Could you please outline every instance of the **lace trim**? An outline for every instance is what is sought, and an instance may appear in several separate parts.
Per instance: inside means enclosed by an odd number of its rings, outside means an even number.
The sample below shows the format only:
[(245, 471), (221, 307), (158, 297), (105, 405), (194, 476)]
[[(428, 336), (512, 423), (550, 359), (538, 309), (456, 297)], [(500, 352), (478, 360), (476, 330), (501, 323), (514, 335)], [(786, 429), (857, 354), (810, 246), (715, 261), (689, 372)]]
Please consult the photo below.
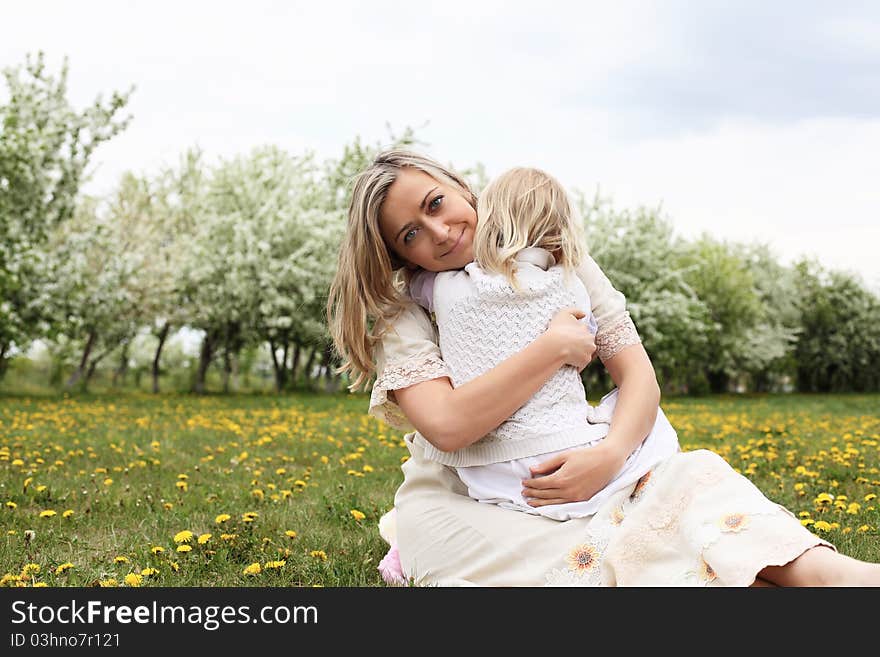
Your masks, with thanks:
[(449, 376), (446, 364), (437, 354), (428, 355), (387, 364), (383, 372), (375, 382), (372, 389), (369, 410), (370, 414), (395, 428), (406, 431), (410, 431), (414, 429), (398, 405), (388, 397), (388, 392), (440, 377)]
[(604, 362), (610, 359), (625, 347), (641, 343), (637, 330), (628, 313), (613, 324), (603, 329), (601, 327), (596, 337), (597, 355)]

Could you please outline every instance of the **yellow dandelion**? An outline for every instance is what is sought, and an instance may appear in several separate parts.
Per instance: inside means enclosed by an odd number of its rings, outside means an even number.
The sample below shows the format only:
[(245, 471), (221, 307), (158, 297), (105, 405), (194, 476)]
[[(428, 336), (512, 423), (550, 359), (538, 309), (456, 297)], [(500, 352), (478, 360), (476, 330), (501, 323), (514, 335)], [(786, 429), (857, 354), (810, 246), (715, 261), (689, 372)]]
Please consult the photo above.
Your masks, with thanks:
[(264, 499), (265, 495), (263, 490), (261, 489), (255, 489), (251, 491), (251, 495), (256, 499), (260, 501)]
[(213, 534), (207, 533), (206, 533), (199, 535), (199, 536), (197, 540), (198, 544), (203, 545), (207, 543), (211, 538)]
[(370, 473), (374, 471), (374, 469), (372, 466), (368, 465), (364, 465), (362, 468), (363, 471), (367, 473)]
[(260, 573), (262, 569), (258, 562), (254, 562), (246, 567), (243, 571), (243, 574), (248, 575), (256, 575)]
[(802, 511), (797, 514), (801, 518), (807, 518), (811, 517), (811, 513), (808, 511)]
[(587, 544), (582, 544), (572, 549), (569, 553), (566, 558), (570, 570), (580, 573), (585, 573), (595, 568), (598, 564), (598, 559), (599, 555), (597, 550), (593, 545)]
[(814, 504), (819, 506), (826, 505), (830, 505), (834, 500), (834, 496), (828, 493), (820, 493), (814, 500)]
[(326, 552), (322, 550), (312, 550), (309, 555), (312, 557), (326, 562), (328, 559)]
[(857, 528), (858, 533), (859, 532), (867, 532), (872, 530), (870, 529), (872, 529), (870, 525), (865, 524)]
[(147, 567), (142, 570), (140, 574), (144, 577), (150, 577), (155, 576), (159, 574), (159, 570), (151, 567)]
[(719, 521), (719, 526), (723, 532), (738, 532), (746, 528), (749, 524), (747, 515), (740, 513), (734, 513), (723, 516)]
[(179, 481), (175, 482), (175, 486), (182, 491), (185, 492), (188, 490), (188, 483), (185, 481), (180, 480), (182, 481)]
[(151, 549), (151, 553), (155, 555), (162, 554), (165, 550), (165, 548), (161, 546), (153, 546)]
[(40, 565), (36, 563), (26, 563), (22, 569), (22, 577), (26, 577), (40, 572)]
[(169, 566), (173, 572), (179, 572), (179, 564), (176, 562), (171, 562), (170, 561)]
[(36, 492), (42, 492), (46, 490), (48, 486), (44, 485), (39, 485), (35, 488)]
[(816, 530), (820, 531), (824, 531), (826, 532), (831, 530), (834, 528), (832, 524), (825, 521), (818, 521), (813, 523), (812, 527)]
[(237, 536), (237, 534), (236, 534), (225, 533), (220, 536), (221, 540), (229, 542), (233, 541)]
[(5, 504), (6, 507), (10, 509), (16, 509), (18, 505), (14, 502), (8, 500)]
[(61, 564), (55, 568), (55, 574), (58, 575), (62, 574), (75, 566), (70, 561), (65, 563)]
[(123, 563), (128, 563), (129, 559), (125, 556), (116, 556), (114, 559), (114, 563), (118, 564)]
[(354, 509), (353, 508), (350, 512), (351, 515), (356, 521), (360, 521), (366, 518), (365, 514), (364, 514), (358, 510)]
[(286, 560), (279, 560), (275, 561), (270, 561), (265, 563), (264, 568), (267, 569), (280, 569), (286, 564)]
[(98, 582), (99, 586), (103, 588), (106, 587), (119, 587), (118, 581), (114, 578), (109, 578), (107, 579), (103, 579)]
[(63, 512), (62, 515), (63, 518), (69, 518), (74, 515), (74, 511), (72, 509), (68, 509)]
[(297, 537), (297, 531), (288, 530), (284, 532), (287, 537), (292, 539)]
[(190, 542), (193, 538), (193, 532), (189, 530), (184, 530), (179, 532), (174, 536), (173, 541), (176, 543), (186, 543)]
[(182, 544), (177, 547), (176, 550), (179, 553), (186, 553), (191, 551), (192, 547), (191, 546), (186, 544)]
[(31, 585), (35, 588), (40, 588), (49, 586), (48, 585), (48, 584), (44, 582), (36, 582)]
[(173, 508), (174, 506), (174, 504), (169, 502), (165, 502), (164, 504), (163, 502), (163, 507), (165, 510), (169, 510)]
[(186, 474), (178, 474), (177, 477), (180, 480), (184, 480), (188, 479), (188, 475)]
[(39, 517), (44, 518), (50, 518), (58, 514), (57, 513), (57, 512), (53, 510), (45, 510), (41, 512), (40, 511)]
[(303, 488), (307, 485), (305, 481), (299, 480), (295, 480), (293, 485)]
[(231, 519), (231, 515), (223, 513), (217, 516), (216, 515), (215, 522), (217, 524), (221, 524), (226, 522)]
[(124, 578), (124, 582), (127, 586), (134, 587), (139, 587), (141, 584), (143, 579), (141, 575), (134, 573), (128, 573)]
[(873, 493), (868, 493), (870, 494), (865, 495), (862, 501), (869, 502), (877, 498), (877, 495)]
[(109, 486), (113, 483), (113, 479), (108, 477), (109, 478), (104, 479), (103, 483), (105, 486)]

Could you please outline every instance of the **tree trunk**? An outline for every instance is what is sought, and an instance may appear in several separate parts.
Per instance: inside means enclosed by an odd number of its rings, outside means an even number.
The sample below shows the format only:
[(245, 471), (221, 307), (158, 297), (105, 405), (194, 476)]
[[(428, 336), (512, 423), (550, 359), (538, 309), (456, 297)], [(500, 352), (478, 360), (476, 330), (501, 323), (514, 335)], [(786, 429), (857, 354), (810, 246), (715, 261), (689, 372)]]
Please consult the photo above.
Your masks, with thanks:
[(312, 350), (306, 363), (304, 379), (306, 386), (309, 386), (311, 383), (314, 364), (316, 358), (319, 350), (316, 348)]
[(295, 387), (296, 384), (298, 367), (299, 367), (301, 351), (301, 345), (297, 342), (295, 345), (293, 354), (292, 359), (290, 371), (290, 380)]
[(97, 336), (94, 331), (89, 333), (89, 336), (83, 352), (79, 366), (74, 372), (65, 384), (67, 388), (73, 387), (83, 376), (86, 370), (86, 366)]
[(202, 343), (200, 353), (200, 359), (193, 390), (196, 394), (205, 394), (206, 375), (212, 359), (215, 345), (214, 346), (215, 337), (211, 331), (207, 331)]
[(229, 345), (227, 344), (224, 348), (224, 357), (223, 380), (223, 390), (224, 394), (228, 394), (230, 390), (230, 379), (232, 370)]
[(276, 392), (280, 393), (285, 383), (286, 374), (283, 363), (279, 364), (276, 352), (276, 346), (273, 340), (269, 339), (269, 343), (275, 377), (275, 386)]
[(128, 367), (130, 341), (125, 341), (121, 350), (119, 366), (114, 370), (111, 387), (116, 388), (120, 380), (124, 385)]
[(330, 392), (330, 384), (333, 377), (332, 368), (332, 347), (328, 342), (322, 350), (321, 360), (322, 372), (325, 382), (325, 390)]
[(152, 365), (152, 389), (153, 393), (159, 393), (160, 356), (170, 329), (170, 323), (166, 322), (163, 326), (158, 336), (159, 342), (154, 357)]
[(7, 351), (10, 345), (4, 342), (5, 343), (0, 344), (0, 381), (2, 381), (8, 369), (9, 360), (6, 356)]
[(90, 361), (84, 379), (83, 377), (82, 388), (84, 392), (88, 390), (88, 385), (96, 370), (97, 365), (112, 351), (114, 347), (110, 347)]

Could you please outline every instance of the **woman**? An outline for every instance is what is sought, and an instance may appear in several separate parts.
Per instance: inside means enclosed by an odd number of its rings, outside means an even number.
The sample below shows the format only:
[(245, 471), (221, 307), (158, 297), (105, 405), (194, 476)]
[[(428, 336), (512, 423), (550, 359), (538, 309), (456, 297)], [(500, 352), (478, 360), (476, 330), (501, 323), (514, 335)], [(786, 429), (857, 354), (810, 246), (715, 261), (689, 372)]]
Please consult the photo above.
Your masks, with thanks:
[(654, 370), (625, 308), (625, 300), (588, 256), (578, 271), (591, 299), (598, 329), (595, 341), (577, 320), (586, 308), (559, 312), (541, 338), (491, 371), (453, 390), (440, 355), (436, 332), (428, 316), (401, 292), (409, 272), (421, 268), (431, 271), (457, 270), (473, 260), (472, 241), (477, 220), (474, 195), (460, 177), (428, 158), (404, 151), (383, 152), (355, 181), (348, 225), (328, 303), (331, 333), (357, 388), (376, 372), (369, 411), (394, 426), (411, 430), (404, 438), (412, 456), (403, 466), (405, 478), (396, 496), (397, 536), (403, 570), (419, 584), (529, 585), (558, 584), (652, 585), (719, 584), (833, 585), (880, 584), (880, 566), (851, 559), (804, 529), (792, 514), (769, 500), (718, 456), (705, 450), (678, 454), (665, 461), (636, 486), (607, 501), (594, 516), (560, 522), (474, 502), (452, 469), (423, 458), (426, 441), (438, 446), (483, 436), (510, 416), (563, 364), (584, 368), (596, 351), (620, 391), (607, 438), (598, 447), (570, 452), (541, 465), (524, 484), (524, 496), (535, 506), (586, 500), (603, 487), (653, 426), (660, 396)]

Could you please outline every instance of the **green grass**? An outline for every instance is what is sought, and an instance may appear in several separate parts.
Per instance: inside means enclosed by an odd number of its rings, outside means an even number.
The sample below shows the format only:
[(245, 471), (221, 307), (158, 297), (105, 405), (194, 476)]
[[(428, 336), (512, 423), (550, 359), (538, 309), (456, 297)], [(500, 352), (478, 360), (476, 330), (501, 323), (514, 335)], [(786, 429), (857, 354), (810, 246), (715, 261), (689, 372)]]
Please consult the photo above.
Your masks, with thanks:
[[(379, 517), (390, 508), (401, 475), (402, 435), (366, 415), (366, 396), (277, 395), (193, 396), (130, 394), (66, 396), (51, 395), (0, 397), (0, 575), (20, 576), (27, 563), (41, 567), (31, 578), (51, 586), (88, 585), (110, 580), (123, 584), (125, 577), (153, 567), (157, 573), (143, 578), (142, 586), (383, 586), (376, 568), (387, 547), (376, 530)], [(662, 403), (685, 449), (707, 448), (718, 452), (774, 500), (793, 511), (836, 526), (818, 533), (835, 543), (843, 554), (880, 562), (880, 504), (864, 497), (880, 491), (880, 395), (813, 396), (795, 395), (667, 399)], [(819, 508), (814, 500), (823, 492), (847, 497), (843, 508)], [(190, 552), (179, 553), (173, 537), (185, 529), (194, 533)], [(244, 575), (244, 568), (258, 561), (263, 571), (257, 575)], [(59, 575), (54, 570), (67, 561), (75, 565)], [(267, 562), (284, 560), (281, 569), (266, 569)], [(241, 518), (250, 511), (258, 514), (251, 524)], [(204, 545), (195, 540), (200, 534), (212, 534)], [(215, 522), (220, 513), (232, 516), (223, 524)], [(57, 513), (50, 518), (39, 517), (47, 509)], [(356, 520), (352, 509), (366, 516)]]

